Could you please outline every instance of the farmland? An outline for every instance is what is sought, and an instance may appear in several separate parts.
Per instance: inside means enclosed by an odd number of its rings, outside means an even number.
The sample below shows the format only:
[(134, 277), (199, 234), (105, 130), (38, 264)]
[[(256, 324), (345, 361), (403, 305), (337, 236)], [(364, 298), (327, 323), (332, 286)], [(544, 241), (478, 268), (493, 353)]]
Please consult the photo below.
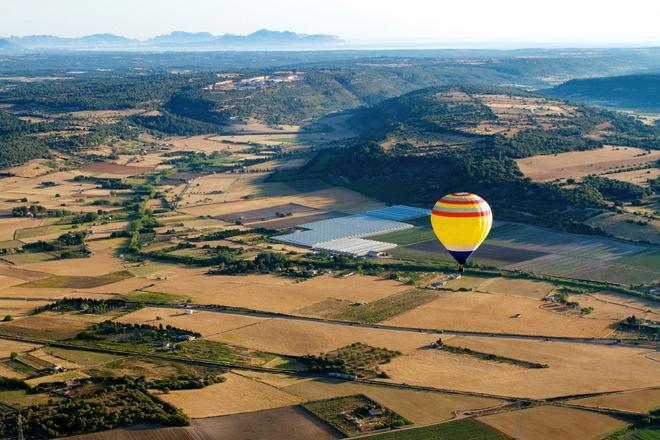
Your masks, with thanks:
[[(650, 153), (638, 148), (614, 146), (606, 146), (599, 150), (593, 151), (561, 153), (557, 155), (540, 155), (518, 160), (518, 165), (523, 173), (532, 179), (541, 181), (564, 180), (570, 178), (577, 179), (588, 175), (605, 173), (627, 168), (645, 165), (660, 158), (660, 153), (656, 152)], [(612, 174), (615, 179), (617, 174)]]
[[(657, 387), (657, 381), (651, 377), (656, 363), (649, 351), (640, 356), (635, 348), (591, 346), (586, 345), (577, 347), (565, 343), (538, 341), (515, 341), (491, 340), (487, 337), (444, 337), (442, 342), (453, 346), (466, 347), (477, 351), (546, 364), (548, 368), (531, 369), (494, 361), (480, 360), (473, 357), (436, 350), (421, 350), (405, 353), (383, 368), (394, 381), (412, 384), (421, 384), (458, 389), (487, 392), (497, 395), (514, 395), (536, 398), (583, 393), (634, 389), (650, 384)], [(612, 366), (606, 371), (601, 370), (604, 363)], [(461, 382), (463, 377), (471, 377), (470, 383)]]
[[(291, 61), (295, 80), (280, 82), (250, 79), (255, 75), (280, 77), (256, 52), (248, 70), (231, 64), (244, 54), (204, 55), (214, 63), (201, 70), (164, 67), (171, 54), (165, 51), (158, 62), (147, 54), (136, 69), (99, 70), (98, 59), (67, 80), (23, 82), (0, 79), (0, 138), (3, 147), (0, 198), (0, 402), (22, 408), (27, 438), (70, 436), (81, 439), (213, 438), (332, 439), (365, 434), (377, 439), (602, 438), (633, 423), (617, 418), (616, 411), (647, 412), (658, 407), (658, 259), (657, 129), (637, 119), (541, 95), (538, 91), (561, 75), (544, 53), (507, 59), (501, 54), (413, 54), (356, 52), (334, 67), (334, 53), (310, 62), (313, 52), (271, 54)], [(489, 200), (495, 220), (491, 233), (461, 272), (431, 229), (428, 211), (439, 195), (472, 190)], [(14, 413), (0, 412), (0, 437), (18, 437)], [(640, 413), (638, 423), (626, 436), (648, 429)], [(179, 65), (196, 65), (200, 58), (190, 53)], [(114, 66), (118, 63), (100, 53), (94, 55)], [(579, 68), (576, 74), (588, 76), (598, 73)], [(60, 413), (77, 422), (66, 426)]]
[(495, 440), (508, 438), (499, 432), (480, 423), (468, 419), (464, 420), (425, 427), (402, 430), (397, 432), (392, 433), (378, 434), (368, 438), (378, 440), (419, 440), (428, 438), (432, 438), (440, 440), (469, 440)]
[(499, 400), (487, 398), (408, 390), (377, 386), (351, 383), (334, 380), (302, 380), (292, 384), (285, 382), (273, 382), (272, 375), (265, 377), (261, 374), (258, 379), (270, 382), (287, 392), (301, 397), (307, 400), (318, 400), (349, 395), (363, 394), (389, 408), (416, 424), (427, 424), (450, 420), (457, 413), (473, 409), (493, 407), (503, 404)]
[(624, 421), (608, 416), (571, 409), (548, 406), (542, 406), (520, 411), (483, 417), (478, 420), (509, 435), (524, 439), (564, 439), (570, 436), (574, 438), (597, 438), (605, 436), (626, 426)]
[(226, 382), (209, 386), (201, 390), (188, 390), (174, 391), (161, 396), (165, 400), (181, 409), (187, 414), (194, 418), (202, 418), (289, 406), (302, 402), (299, 398), (234, 373), (225, 374)]
[(396, 427), (403, 426), (410, 423), (402, 417), (365, 396), (361, 395), (356, 395), (323, 400), (307, 402), (304, 407), (346, 435), (351, 436), (362, 434), (389, 426)]
[(660, 406), (660, 389), (651, 389), (653, 390), (634, 391), (626, 393), (618, 393), (610, 395), (575, 400), (572, 402), (582, 405), (596, 407), (612, 408), (631, 411), (643, 412), (647, 412)]

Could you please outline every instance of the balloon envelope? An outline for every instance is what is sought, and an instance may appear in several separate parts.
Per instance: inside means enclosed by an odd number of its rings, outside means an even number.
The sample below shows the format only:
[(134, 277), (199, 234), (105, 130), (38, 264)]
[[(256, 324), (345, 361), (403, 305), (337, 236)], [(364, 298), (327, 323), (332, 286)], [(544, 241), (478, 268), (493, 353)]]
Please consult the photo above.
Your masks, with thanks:
[(454, 192), (443, 197), (437, 201), (431, 212), (431, 221), (434, 232), (438, 239), (455, 259), (462, 266), (488, 235), (492, 225), (492, 213), (489, 205), (484, 199), (475, 194), (464, 192)]

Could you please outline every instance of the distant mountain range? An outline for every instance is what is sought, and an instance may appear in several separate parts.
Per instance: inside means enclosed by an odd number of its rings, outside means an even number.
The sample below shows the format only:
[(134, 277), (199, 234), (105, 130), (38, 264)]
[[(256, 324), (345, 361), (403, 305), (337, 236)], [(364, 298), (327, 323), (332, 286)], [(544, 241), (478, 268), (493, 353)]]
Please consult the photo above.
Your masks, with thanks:
[(216, 35), (206, 32), (198, 32), (194, 33), (178, 31), (144, 40), (137, 40), (113, 34), (104, 33), (72, 38), (49, 35), (35, 35), (19, 37), (8, 37), (0, 40), (0, 53), (14, 52), (24, 50), (119, 50), (123, 49), (130, 50), (262, 50), (315, 49), (336, 46), (344, 42), (336, 36), (323, 34), (308, 35), (287, 31), (274, 31), (263, 29), (247, 35), (236, 35), (232, 34)]
[(23, 49), (22, 47), (12, 42), (7, 39), (0, 39), (0, 54), (15, 53), (21, 52)]

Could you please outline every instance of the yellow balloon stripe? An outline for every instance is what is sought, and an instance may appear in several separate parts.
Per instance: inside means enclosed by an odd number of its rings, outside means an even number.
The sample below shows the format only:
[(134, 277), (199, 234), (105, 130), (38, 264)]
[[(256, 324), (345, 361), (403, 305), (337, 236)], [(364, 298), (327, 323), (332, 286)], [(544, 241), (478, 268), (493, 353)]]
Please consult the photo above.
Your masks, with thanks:
[(437, 201), (432, 211), (431, 222), (435, 235), (450, 253), (462, 264), (481, 244), (487, 236), (492, 226), (493, 217), (490, 207), (486, 201), (477, 195), (469, 193), (451, 193)]

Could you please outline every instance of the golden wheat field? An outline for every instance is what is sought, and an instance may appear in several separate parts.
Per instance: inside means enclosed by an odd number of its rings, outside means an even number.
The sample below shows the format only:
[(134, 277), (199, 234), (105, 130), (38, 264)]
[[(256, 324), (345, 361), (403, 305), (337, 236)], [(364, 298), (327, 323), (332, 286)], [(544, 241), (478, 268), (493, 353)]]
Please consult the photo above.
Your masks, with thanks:
[(535, 398), (542, 398), (583, 393), (623, 390), (649, 386), (660, 385), (657, 375), (657, 361), (643, 356), (644, 352), (653, 354), (653, 350), (590, 344), (579, 344), (559, 342), (521, 340), (481, 337), (448, 336), (442, 338), (446, 344), (531, 362), (546, 364), (549, 368), (527, 368), (502, 362), (482, 360), (469, 355), (449, 353), (441, 350), (417, 350), (396, 358), (382, 368), (394, 381), (420, 385), (443, 387), (505, 395)]
[(422, 334), (398, 331), (391, 331), (354, 327), (347, 325), (336, 325), (314, 322), (280, 319), (275, 318), (212, 336), (210, 339), (261, 350), (290, 355), (318, 354), (322, 352), (328, 352), (355, 342), (360, 342), (377, 347), (382, 347), (407, 353), (428, 345), (437, 339), (437, 335)]
[(287, 393), (269, 385), (230, 372), (224, 375), (226, 382), (208, 386), (202, 389), (172, 391), (167, 394), (160, 394), (159, 397), (179, 408), (191, 418), (200, 418), (256, 411), (293, 405), (301, 403), (302, 399), (294, 395)]
[(626, 427), (627, 423), (619, 419), (612, 417), (587, 411), (550, 406), (541, 406), (519, 411), (496, 414), (478, 418), (482, 422), (495, 428), (511, 436), (525, 440), (573, 440), (602, 438), (610, 433)]
[(196, 311), (192, 314), (188, 314), (185, 310), (162, 309), (146, 307), (118, 318), (118, 322), (156, 325), (160, 324), (164, 325), (170, 325), (179, 328), (186, 329), (201, 333), (205, 337), (226, 333), (264, 321), (266, 319), (240, 315), (234, 315), (201, 311)]
[(28, 301), (16, 299), (17, 300), (0, 299), (0, 319), (8, 315), (15, 319), (16, 318), (27, 315), (34, 309), (42, 306), (48, 303), (45, 301)]
[(508, 294), (472, 292), (442, 292), (439, 298), (384, 322), (384, 324), (438, 329), (465, 330), (488, 332), (501, 332), (532, 335), (600, 337), (609, 334), (614, 322), (609, 319), (587, 319), (571, 314), (552, 311), (541, 308), (544, 302), (538, 298)]
[(644, 413), (656, 408), (660, 407), (660, 388), (656, 388), (650, 390), (632, 391), (608, 395), (598, 396), (581, 399), (572, 400), (571, 403), (588, 406), (617, 409), (627, 411), (632, 411)]
[[(23, 353), (41, 346), (37, 344), (16, 341), (5, 339), (0, 339), (0, 358), (4, 358), (9, 357), (12, 352)], [(4, 324), (0, 324), (0, 332), (2, 332), (2, 325)]]
[(406, 290), (408, 287), (397, 281), (383, 280), (375, 277), (357, 276), (346, 278), (335, 278), (331, 276), (321, 276), (302, 282), (296, 282), (290, 278), (267, 275), (250, 275), (238, 276), (206, 275), (207, 269), (188, 269), (177, 272), (165, 280), (157, 280), (149, 290), (190, 296), (195, 304), (214, 304), (244, 307), (260, 310), (282, 312), (291, 312), (330, 298), (369, 302)]

